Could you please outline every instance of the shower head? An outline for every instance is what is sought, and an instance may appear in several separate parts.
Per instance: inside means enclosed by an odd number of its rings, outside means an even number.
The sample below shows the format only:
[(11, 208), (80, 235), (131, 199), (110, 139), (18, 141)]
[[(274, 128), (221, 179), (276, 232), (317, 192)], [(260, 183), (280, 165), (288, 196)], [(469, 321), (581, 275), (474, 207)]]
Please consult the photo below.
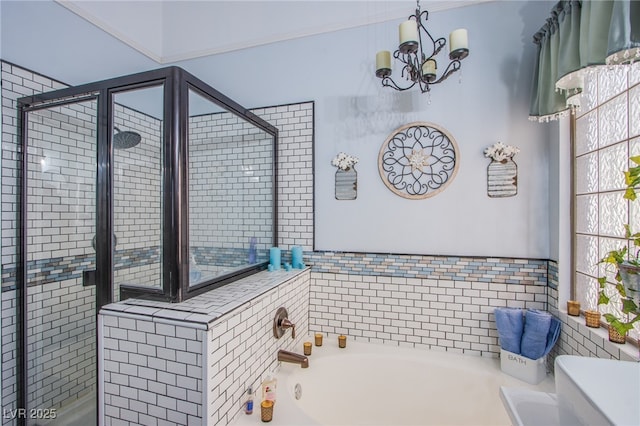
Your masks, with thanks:
[(113, 143), (115, 149), (126, 149), (131, 148), (139, 144), (141, 140), (141, 136), (137, 133), (132, 131), (121, 131), (116, 127), (114, 127), (117, 132), (113, 137)]

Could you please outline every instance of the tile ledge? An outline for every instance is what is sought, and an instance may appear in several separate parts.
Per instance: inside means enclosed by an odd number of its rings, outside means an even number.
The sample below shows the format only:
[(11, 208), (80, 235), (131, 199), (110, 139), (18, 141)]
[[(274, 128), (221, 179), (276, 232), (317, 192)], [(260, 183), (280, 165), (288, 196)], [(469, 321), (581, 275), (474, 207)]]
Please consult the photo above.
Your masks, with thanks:
[[(102, 307), (99, 314), (102, 315), (133, 318), (161, 323), (180, 324), (187, 327), (209, 329), (216, 322), (226, 315), (238, 310), (267, 293), (290, 281), (310, 272), (310, 266), (300, 270), (271, 272), (263, 271), (245, 278), (194, 297), (182, 303), (154, 302), (143, 300), (131, 299), (106, 305)], [(215, 300), (222, 301), (218, 304), (211, 302)], [(234, 290), (238, 292), (234, 300)]]
[[(625, 354), (628, 358), (637, 362), (640, 362), (640, 348), (632, 343), (618, 344), (608, 341), (608, 330), (602, 326), (598, 328), (587, 327), (584, 321), (584, 316), (569, 316), (566, 310), (560, 310), (560, 313), (565, 317), (567, 322), (572, 321), (584, 336), (584, 331), (587, 331), (603, 339), (605, 344), (603, 345), (616, 349)], [(604, 350), (608, 350), (605, 346)]]

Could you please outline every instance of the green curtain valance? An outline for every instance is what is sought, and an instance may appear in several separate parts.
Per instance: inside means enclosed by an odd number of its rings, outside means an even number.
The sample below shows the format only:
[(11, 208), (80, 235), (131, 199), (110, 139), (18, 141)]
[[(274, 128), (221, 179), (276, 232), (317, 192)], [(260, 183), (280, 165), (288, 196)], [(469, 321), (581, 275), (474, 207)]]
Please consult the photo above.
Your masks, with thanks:
[(576, 99), (582, 91), (584, 73), (590, 68), (607, 65), (627, 64), (640, 59), (640, 1), (628, 0), (608, 0), (584, 1), (559, 1), (552, 9), (550, 16), (533, 38), (537, 53), (534, 71), (530, 109), (530, 119), (544, 121), (557, 118), (579, 103)]

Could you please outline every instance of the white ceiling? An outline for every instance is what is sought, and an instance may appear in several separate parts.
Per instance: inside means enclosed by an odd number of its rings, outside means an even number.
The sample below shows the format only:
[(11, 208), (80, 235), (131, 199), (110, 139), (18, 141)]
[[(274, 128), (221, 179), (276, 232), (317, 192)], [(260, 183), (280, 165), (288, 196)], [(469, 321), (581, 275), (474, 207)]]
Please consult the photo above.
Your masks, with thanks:
[[(165, 64), (296, 38), (407, 17), (415, 10), (416, 2), (407, 0), (337, 1), (299, 0), (295, 1), (247, 0), (224, 1), (220, 0), (149, 0), (127, 1), (81, 0), (54, 0), (59, 4), (135, 49), (160, 64)], [(492, 0), (441, 1), (423, 0), (420, 9), (432, 12), (459, 7)]]

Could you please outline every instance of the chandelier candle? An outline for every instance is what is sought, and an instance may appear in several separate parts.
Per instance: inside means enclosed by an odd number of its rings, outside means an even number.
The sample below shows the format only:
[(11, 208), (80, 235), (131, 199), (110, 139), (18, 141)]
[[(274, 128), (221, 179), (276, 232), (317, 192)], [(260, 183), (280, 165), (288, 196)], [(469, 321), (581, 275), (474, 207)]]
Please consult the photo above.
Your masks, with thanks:
[(462, 59), (468, 55), (468, 35), (466, 29), (459, 29), (452, 31), (449, 37), (450, 51), (450, 59)]
[(436, 61), (432, 59), (427, 59), (429, 60), (425, 61), (422, 67), (422, 72), (424, 77), (426, 77), (427, 81), (431, 81), (435, 79), (436, 75), (437, 67)]
[(415, 52), (417, 48), (418, 44), (418, 30), (416, 21), (411, 20), (407, 20), (400, 24), (399, 29), (399, 49), (402, 53)]
[(376, 76), (381, 77), (385, 75), (389, 75), (391, 72), (391, 51), (379, 51), (376, 55)]

